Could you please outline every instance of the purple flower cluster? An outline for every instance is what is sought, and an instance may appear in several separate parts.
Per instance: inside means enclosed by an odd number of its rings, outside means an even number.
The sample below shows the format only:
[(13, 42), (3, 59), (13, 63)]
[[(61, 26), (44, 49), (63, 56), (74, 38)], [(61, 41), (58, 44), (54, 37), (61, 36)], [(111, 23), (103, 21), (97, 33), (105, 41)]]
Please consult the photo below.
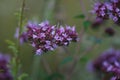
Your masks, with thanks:
[(116, 23), (118, 23), (120, 20), (120, 0), (111, 0), (108, 2), (103, 2), (105, 3), (99, 2), (97, 2), (94, 7), (94, 9), (95, 10), (91, 11), (97, 15), (97, 18), (101, 18), (105, 20), (110, 18), (111, 19)]
[(0, 53), (0, 80), (13, 80), (13, 78), (11, 74), (8, 66), (9, 62), (9, 56), (5, 55), (4, 55)]
[(59, 46), (66, 46), (70, 44), (68, 43), (75, 42), (76, 42), (78, 38), (78, 35), (75, 29), (75, 27), (65, 26), (67, 27), (62, 27), (62, 26), (59, 28), (55, 26), (50, 25), (48, 21), (45, 21), (39, 24), (32, 23), (28, 23), (26, 27), (27, 29), (27, 31), (22, 34), (21, 34), (20, 38), (21, 42), (28, 42), (35, 48), (36, 52), (36, 54), (40, 55), (44, 52), (51, 51), (58, 47)]
[(93, 62), (93, 69), (98, 72), (102, 74), (104, 74), (103, 79), (104, 80), (120, 80), (120, 50), (116, 50), (112, 48), (108, 50), (104, 52), (102, 52), (104, 53)]

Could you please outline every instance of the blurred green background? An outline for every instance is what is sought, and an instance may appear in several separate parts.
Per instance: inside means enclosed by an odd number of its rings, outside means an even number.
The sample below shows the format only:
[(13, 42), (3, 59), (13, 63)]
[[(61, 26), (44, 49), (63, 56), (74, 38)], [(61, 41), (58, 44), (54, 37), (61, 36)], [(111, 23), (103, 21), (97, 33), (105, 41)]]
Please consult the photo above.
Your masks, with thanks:
[[(16, 14), (19, 10), (21, 6), (21, 1), (23, 0), (0, 0), (0, 52), (5, 53), (10, 53), (8, 54), (12, 55), (11, 49), (10, 51), (7, 46), (8, 46), (5, 40), (9, 40), (8, 39), (16, 42), (16, 40), (14, 37), (15, 31), (18, 26), (18, 19), (16, 16)], [(82, 25), (82, 20), (78, 19), (75, 19), (74, 16), (75, 16), (82, 13), (86, 13), (87, 16), (91, 18), (92, 18), (89, 12), (92, 8), (93, 2), (92, 4), (92, 0), (81, 0), (81, 1), (85, 4), (81, 5), (80, 0), (61, 0), (56, 0), (57, 2), (55, 6), (55, 12), (53, 16), (52, 16), (54, 19), (54, 21), (50, 21), (52, 25), (53, 24), (58, 24), (60, 20), (61, 22), (61, 24), (66, 24), (72, 26), (76, 26), (78, 32), (80, 32)], [(87, 70), (86, 69), (86, 63), (88, 62), (99, 53), (108, 48), (110, 45), (112, 38), (105, 38), (103, 42), (99, 47), (94, 50), (89, 52), (85, 57), (80, 60), (79, 65), (77, 65), (76, 70), (76, 74), (73, 75), (73, 80), (93, 80), (93, 75)], [(47, 0), (26, 0), (26, 4), (24, 16), (25, 21), (36, 21), (40, 22), (44, 20), (43, 17), (44, 17), (45, 7), (46, 6), (45, 3)], [(23, 44), (21, 50), (21, 57), (20, 55), (22, 66), (22, 71), (30, 74), (32, 70), (31, 70), (33, 62), (33, 57), (35, 56), (32, 47), (26, 44)], [(68, 54), (62, 51), (63, 49), (59, 48), (61, 49), (57, 49), (54, 53), (50, 52), (47, 53), (47, 56), (46, 54), (42, 56), (44, 58), (48, 60), (48, 62), (51, 66), (53, 72), (56, 72), (57, 68), (59, 65), (60, 60), (64, 59), (66, 55)], [(90, 29), (89, 33), (84, 34), (83, 42), (82, 42), (81, 46), (82, 48), (80, 49), (84, 50), (84, 48), (88, 47), (94, 44), (93, 43), (93, 42), (86, 39), (87, 36), (91, 36), (93, 35), (97, 36), (96, 32), (92, 32)], [(76, 44), (75, 45), (74, 43), (69, 46), (70, 52), (74, 55)], [(59, 52), (63, 53), (62, 54), (58, 53), (57, 55), (57, 50), (61, 50)], [(118, 35), (114, 37), (114, 38), (118, 37)], [(41, 67), (40, 69), (42, 69)], [(118, 41), (119, 43), (119, 40)], [(49, 53), (51, 54), (48, 54)]]

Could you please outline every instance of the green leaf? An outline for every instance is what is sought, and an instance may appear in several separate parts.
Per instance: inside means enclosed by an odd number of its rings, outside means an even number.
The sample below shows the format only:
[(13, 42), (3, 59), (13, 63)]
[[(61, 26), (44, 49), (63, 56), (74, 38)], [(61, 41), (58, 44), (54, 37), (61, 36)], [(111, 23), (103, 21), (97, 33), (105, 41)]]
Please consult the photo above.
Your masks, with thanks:
[(18, 80), (23, 80), (23, 78), (28, 77), (28, 74), (24, 73), (22, 73), (18, 78)]
[(61, 62), (60, 64), (63, 65), (68, 63), (72, 61), (73, 59), (73, 57), (71, 56), (64, 58)]
[(14, 42), (10, 40), (6, 40), (7, 45), (8, 43), (8, 48), (11, 49), (15, 56), (17, 56), (18, 51), (17, 47)]
[(14, 13), (15, 16), (20, 17), (20, 12), (15, 12), (17, 13)]
[(14, 77), (15, 77), (17, 73), (17, 68), (16, 59), (17, 58), (13, 57), (10, 64), (11, 64), (12, 68), (12, 73)]
[(15, 52), (15, 54), (18, 53), (18, 51), (16, 47), (14, 46), (8, 46), (8, 48), (12, 50), (14, 54)]
[(83, 22), (84, 29), (87, 30), (90, 25), (91, 27), (91, 22), (87, 20)]
[(80, 14), (76, 16), (75, 17), (75, 18), (80, 19), (84, 19), (85, 17), (85, 15), (84, 14)]
[(6, 40), (5, 42), (10, 45), (15, 45), (15, 43), (14, 42), (10, 40)]
[(86, 63), (88, 60), (88, 58), (84, 57), (82, 57), (80, 61), (81, 62)]

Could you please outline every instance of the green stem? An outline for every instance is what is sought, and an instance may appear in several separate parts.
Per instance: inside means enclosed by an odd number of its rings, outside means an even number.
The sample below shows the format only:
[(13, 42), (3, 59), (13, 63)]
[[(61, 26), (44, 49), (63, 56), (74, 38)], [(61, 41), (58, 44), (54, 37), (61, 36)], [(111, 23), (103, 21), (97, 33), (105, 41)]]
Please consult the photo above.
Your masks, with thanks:
[(15, 62), (14, 69), (14, 76), (15, 80), (17, 80), (19, 75), (18, 72), (19, 74), (20, 62), (20, 57), (21, 49), (19, 39), (20, 41), (20, 37), (19, 37), (22, 31), (23, 19), (24, 10), (25, 6), (25, 0), (23, 0), (22, 3), (20, 11), (19, 15), (20, 13), (19, 19), (19, 23), (18, 24), (19, 28), (19, 32), (17, 44), (17, 48), (18, 52), (15, 54), (14, 55)]
[[(18, 24), (19, 28), (19, 35), (18, 36), (20, 36), (21, 35), (22, 31), (23, 19), (24, 10), (25, 6), (25, 0), (23, 0), (22, 3), (20, 11), (19, 22)], [(18, 39), (18, 52), (19, 54), (21, 50), (20, 49), (20, 41), (19, 43), (20, 37)]]
[(21, 34), (22, 30), (23, 21), (23, 17), (25, 5), (25, 0), (22, 1), (22, 6), (20, 12), (19, 25), (20, 30), (19, 31), (19, 36)]
[[(79, 40), (75, 50), (75, 54), (77, 55), (74, 55), (74, 59), (72, 64), (71, 65), (69, 72), (69, 74), (67, 74), (66, 79), (67, 80), (71, 80), (72, 78), (72, 76), (77, 65), (79, 60), (80, 60), (81, 57), (79, 57), (78, 58), (78, 53), (81, 51), (79, 50), (81, 46), (79, 45), (83, 42), (82, 41), (84, 34), (85, 31), (83, 27), (82, 27), (80, 32), (78, 36), (79, 36), (80, 40)], [(80, 3), (82, 11), (84, 14), (85, 16), (86, 14), (86, 21), (88, 18), (86, 11), (86, 8), (84, 4), (84, 1), (82, 0), (80, 0)], [(80, 56), (82, 54), (79, 55)]]

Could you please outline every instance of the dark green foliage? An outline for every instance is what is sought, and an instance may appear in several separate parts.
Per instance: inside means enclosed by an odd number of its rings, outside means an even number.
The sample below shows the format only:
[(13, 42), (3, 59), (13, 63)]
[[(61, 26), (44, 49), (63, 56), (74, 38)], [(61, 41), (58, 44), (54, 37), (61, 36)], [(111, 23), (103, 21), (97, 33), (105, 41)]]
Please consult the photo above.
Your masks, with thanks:
[(85, 15), (83, 14), (78, 14), (80, 15), (76, 15), (75, 18), (78, 19), (85, 19)]
[(83, 26), (85, 30), (89, 29), (87, 28), (91, 26), (91, 22), (87, 20), (86, 19), (83, 23)]

